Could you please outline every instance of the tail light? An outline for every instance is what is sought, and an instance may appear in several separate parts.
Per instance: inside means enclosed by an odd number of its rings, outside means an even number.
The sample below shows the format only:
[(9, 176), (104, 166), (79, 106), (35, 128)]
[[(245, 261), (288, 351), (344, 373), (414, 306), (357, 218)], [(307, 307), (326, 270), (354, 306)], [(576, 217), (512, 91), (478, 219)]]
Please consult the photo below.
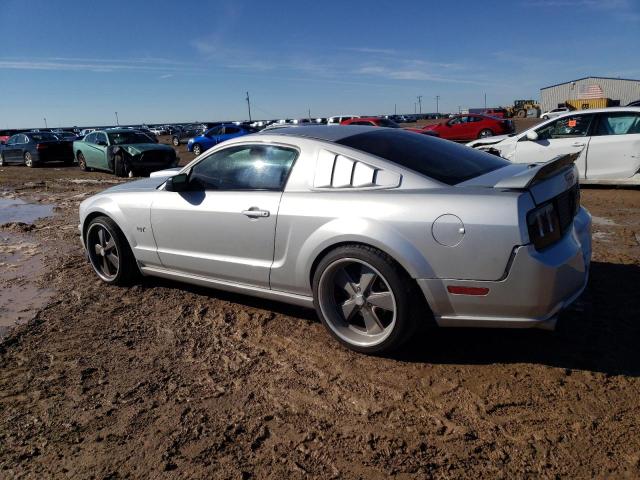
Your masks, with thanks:
[(41, 144), (40, 143), (36, 144), (36, 150), (42, 150), (48, 148), (48, 145), (46, 144)]
[(536, 249), (541, 250), (559, 240), (563, 236), (558, 214), (555, 208), (554, 203), (550, 202), (529, 212), (527, 216), (527, 221), (529, 236)]

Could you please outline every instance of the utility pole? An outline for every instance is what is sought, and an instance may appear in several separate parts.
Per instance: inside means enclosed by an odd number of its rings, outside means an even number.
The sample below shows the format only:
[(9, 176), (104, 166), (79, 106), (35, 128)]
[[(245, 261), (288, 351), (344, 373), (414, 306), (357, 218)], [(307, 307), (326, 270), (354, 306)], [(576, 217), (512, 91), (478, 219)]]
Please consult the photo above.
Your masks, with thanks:
[(308, 118), (310, 122), (311, 120), (311, 112), (309, 107), (308, 112)]
[(486, 93), (484, 93), (484, 109), (486, 110), (487, 105), (486, 100)]
[(458, 106), (459, 114), (461, 113), (461, 106)]
[(397, 115), (397, 104), (394, 103), (394, 115)]
[(438, 95), (437, 94), (435, 98), (436, 100), (436, 113), (439, 113), (439, 100), (440, 96)]
[(247, 90), (246, 95), (246, 101), (248, 106), (249, 122), (253, 121), (252, 120), (251, 118), (251, 114), (250, 101), (249, 92)]
[(419, 108), (419, 114), (422, 114), (421, 106), (421, 102), (423, 95), (419, 95), (417, 96)]
[(116, 110), (115, 114), (116, 122), (117, 126), (119, 126), (119, 122), (118, 113)]
[(46, 117), (44, 118), (45, 128), (48, 128), (47, 121)]

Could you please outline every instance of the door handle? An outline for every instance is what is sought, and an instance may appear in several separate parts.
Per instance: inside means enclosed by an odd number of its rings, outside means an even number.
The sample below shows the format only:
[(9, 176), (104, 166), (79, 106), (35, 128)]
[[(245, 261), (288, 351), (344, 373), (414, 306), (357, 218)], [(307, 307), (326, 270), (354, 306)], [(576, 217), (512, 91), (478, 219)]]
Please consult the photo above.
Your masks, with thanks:
[(253, 218), (260, 218), (269, 217), (271, 213), (267, 210), (261, 210), (257, 207), (252, 207), (247, 210), (242, 211), (242, 214), (248, 217)]
[(577, 142), (572, 144), (573, 147), (584, 147), (585, 145), (585, 143), (577, 143)]

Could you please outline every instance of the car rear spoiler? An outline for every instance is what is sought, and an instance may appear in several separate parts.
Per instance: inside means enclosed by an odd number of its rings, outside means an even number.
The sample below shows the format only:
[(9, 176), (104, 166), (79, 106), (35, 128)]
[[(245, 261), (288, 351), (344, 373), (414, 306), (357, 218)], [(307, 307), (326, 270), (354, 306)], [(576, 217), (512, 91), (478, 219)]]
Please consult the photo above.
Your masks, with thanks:
[(518, 174), (501, 180), (493, 186), (496, 188), (525, 189), (556, 174), (561, 170), (575, 162), (581, 153), (579, 152), (557, 156), (543, 164), (531, 164), (528, 169)]

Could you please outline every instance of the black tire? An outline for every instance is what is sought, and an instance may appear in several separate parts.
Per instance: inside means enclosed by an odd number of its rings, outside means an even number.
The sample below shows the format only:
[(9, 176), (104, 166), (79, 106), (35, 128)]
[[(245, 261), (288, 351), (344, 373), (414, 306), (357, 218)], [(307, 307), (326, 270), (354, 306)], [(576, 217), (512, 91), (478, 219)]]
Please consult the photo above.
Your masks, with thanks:
[[(418, 324), (417, 318), (427, 319), (428, 312), (422, 311), (422, 306), (417, 300), (415, 284), (399, 264), (388, 255), (373, 247), (355, 244), (338, 247), (326, 254), (320, 261), (314, 273), (312, 285), (315, 309), (324, 326), (334, 338), (349, 349), (366, 354), (386, 354), (398, 349), (413, 335)], [(394, 310), (394, 320), (390, 325), (384, 328), (379, 341), (373, 344), (364, 344), (348, 337), (352, 335), (367, 338), (368, 330), (364, 333), (350, 325), (350, 320), (345, 321), (336, 303), (326, 302), (327, 294), (336, 288), (335, 279), (331, 277), (331, 272), (335, 270), (335, 266), (345, 261), (348, 269), (350, 261), (361, 262), (372, 268), (392, 295)], [(369, 302), (371, 296), (363, 298), (365, 305), (359, 304), (359, 309), (369, 308), (372, 312), (375, 307)], [(360, 292), (360, 287), (363, 283), (361, 277), (356, 291)], [(365, 296), (364, 287), (360, 297)], [(342, 328), (342, 334), (337, 333)]]
[(78, 152), (77, 155), (78, 164), (79, 168), (83, 171), (89, 171), (89, 170), (86, 164), (86, 160), (82, 152)]
[(126, 163), (121, 153), (119, 153), (114, 156), (114, 174), (119, 177), (125, 177), (128, 175)]
[(517, 115), (518, 118), (525, 118), (527, 113), (526, 110), (522, 109), (520, 110), (518, 110)]
[(490, 129), (486, 128), (488, 129), (482, 129), (478, 134), (478, 138), (485, 138), (490, 137), (494, 135), (494, 132)]
[(36, 167), (37, 165), (32, 156), (30, 152), (29, 153), (28, 151), (24, 153), (24, 163), (27, 167), (32, 168)]
[[(126, 238), (114, 221), (108, 217), (104, 216), (98, 216), (91, 220), (86, 228), (85, 243), (90, 262), (94, 270), (100, 279), (109, 284), (122, 286), (129, 285), (138, 278), (139, 272), (135, 259)], [(100, 230), (108, 232), (108, 238), (113, 239), (113, 247), (103, 249), (101, 253), (97, 251), (100, 243)], [(107, 258), (109, 253), (115, 251), (118, 261), (116, 267), (112, 261)], [(107, 269), (114, 269), (109, 271), (105, 270), (105, 261), (107, 264)], [(106, 235), (104, 243), (108, 244)]]
[(175, 146), (173, 147), (178, 147), (180, 145), (180, 141), (178, 137), (173, 137), (172, 140), (172, 144)]
[(202, 147), (198, 144), (197, 143), (193, 145), (192, 150), (195, 156), (199, 156), (202, 152)]
[(4, 158), (1, 152), (0, 154), (0, 167), (4, 166)]

